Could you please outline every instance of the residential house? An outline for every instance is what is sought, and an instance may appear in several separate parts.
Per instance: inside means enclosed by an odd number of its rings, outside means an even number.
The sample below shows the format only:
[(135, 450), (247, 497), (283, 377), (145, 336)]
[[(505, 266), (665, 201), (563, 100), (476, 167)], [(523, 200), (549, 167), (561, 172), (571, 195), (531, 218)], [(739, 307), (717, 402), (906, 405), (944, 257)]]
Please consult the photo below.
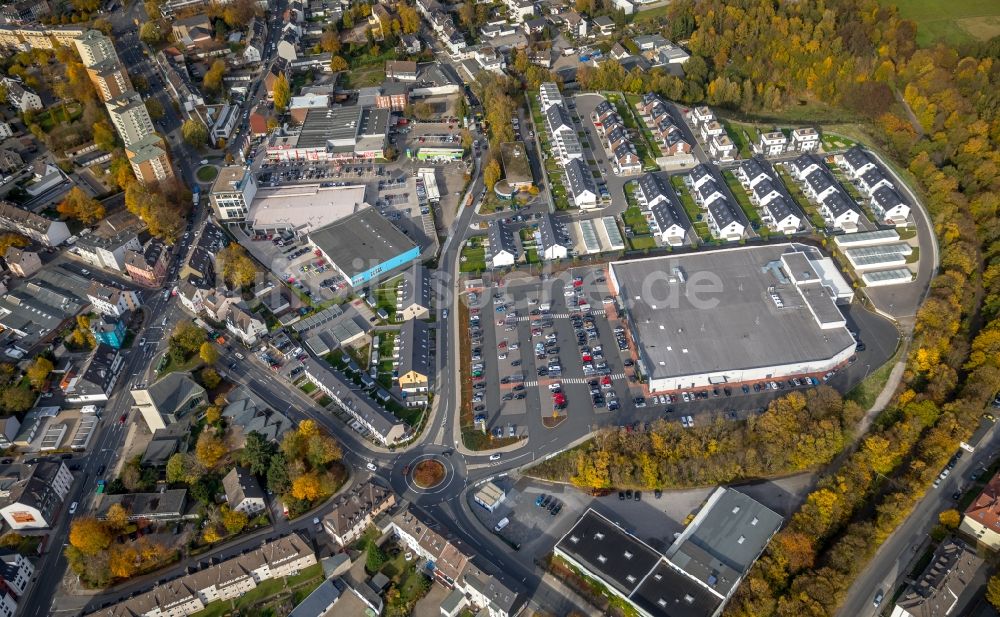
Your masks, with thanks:
[(574, 38), (582, 38), (587, 36), (588, 32), (588, 21), (575, 11), (571, 10), (561, 16), (566, 28), (567, 34)]
[(97, 342), (108, 346), (114, 349), (120, 349), (124, 342), (127, 332), (124, 316), (103, 315), (98, 319), (91, 321), (91, 329)]
[(18, 152), (5, 148), (0, 148), (0, 173), (9, 174), (21, 169), (24, 165), (24, 161)]
[(21, 424), (17, 417), (12, 415), (6, 417), (0, 418), (0, 448), (6, 449), (11, 447), (19, 431)]
[(778, 156), (784, 153), (788, 147), (788, 139), (782, 131), (776, 130), (777, 131), (765, 132), (760, 133), (759, 142), (753, 145), (753, 151), (764, 156)]
[(552, 82), (541, 83), (539, 89), (539, 99), (541, 111), (546, 112), (549, 107), (556, 105), (563, 106), (564, 100), (557, 84)]
[(353, 487), (336, 498), (332, 512), (323, 518), (323, 528), (340, 546), (347, 547), (362, 536), (380, 515), (396, 504), (395, 492), (381, 485), (373, 477), (368, 480)]
[(0, 514), (12, 530), (43, 529), (51, 526), (73, 482), (73, 476), (61, 460), (44, 459), (33, 465), (22, 465), (7, 469), (14, 474), (0, 479)]
[(23, 596), (28, 584), (35, 572), (35, 568), (31, 561), (19, 553), (11, 550), (5, 550), (0, 553), (0, 579), (5, 587), (18, 596)]
[(9, 202), (0, 201), (0, 229), (17, 232), (47, 247), (54, 247), (60, 245), (71, 236), (67, 224), (61, 221), (52, 220), (20, 208)]
[(819, 210), (826, 223), (834, 229), (850, 233), (857, 231), (860, 218), (860, 214), (855, 203), (841, 192), (837, 191), (831, 194), (821, 202)]
[(791, 234), (797, 232), (801, 223), (801, 219), (796, 208), (792, 204), (788, 198), (781, 194), (770, 199), (763, 205), (762, 220), (772, 231), (780, 233)]
[(566, 164), (565, 171), (567, 186), (573, 205), (582, 209), (596, 208), (597, 204), (597, 188), (592, 174), (587, 166), (579, 158), (574, 158)]
[(562, 235), (557, 232), (553, 221), (551, 215), (544, 212), (538, 222), (538, 227), (535, 233), (537, 252), (538, 256), (543, 260), (548, 261), (567, 258), (569, 251), (569, 243), (561, 239)]
[(526, 20), (521, 24), (525, 34), (529, 36), (535, 34), (539, 34), (543, 32), (548, 22), (545, 18), (541, 17)]
[[(189, 517), (185, 515), (185, 507), (187, 496), (187, 489), (169, 489), (151, 493), (130, 493), (106, 494), (102, 496), (94, 516), (99, 520), (107, 520), (109, 509), (114, 505), (120, 505), (127, 512), (127, 521), (143, 521), (169, 522), (182, 520)], [(197, 518), (196, 514), (189, 518)]]
[(615, 27), (615, 22), (609, 16), (603, 15), (594, 18), (591, 22), (600, 36), (610, 36), (614, 33)]
[(869, 204), (874, 214), (882, 221), (888, 224), (899, 226), (904, 226), (908, 224), (910, 213), (910, 207), (894, 188), (886, 187), (880, 187), (873, 192)]
[(129, 249), (125, 254), (125, 267), (126, 271), (133, 281), (142, 285), (153, 288), (160, 288), (166, 279), (169, 264), (170, 252), (162, 241), (154, 238), (147, 242), (146, 246), (140, 251)]
[(419, 54), (422, 48), (421, 40), (416, 36), (412, 34), (405, 34), (400, 37), (400, 44), (404, 52), (411, 55)]
[(234, 511), (238, 511), (251, 516), (265, 509), (266, 505), (264, 497), (264, 493), (259, 484), (248, 469), (237, 466), (224, 476), (222, 483), (228, 505)]
[(209, 200), (216, 218), (219, 222), (237, 222), (245, 219), (258, 189), (258, 184), (254, 173), (243, 166), (231, 165), (221, 169), (209, 192)]
[(88, 304), (86, 293), (86, 281), (83, 277), (64, 272), (57, 268), (43, 268), (32, 277), (0, 297), (0, 325), (14, 339), (14, 349), (26, 354), (37, 344), (46, 342), (75, 318)]
[(225, 321), (227, 330), (235, 336), (247, 347), (252, 347), (257, 344), (259, 337), (267, 333), (267, 327), (264, 321), (251, 313), (248, 306), (243, 302), (238, 302), (231, 305), (226, 315)]
[(80, 234), (74, 248), (77, 255), (82, 259), (93, 266), (125, 273), (125, 255), (128, 250), (137, 251), (143, 249), (138, 239), (138, 234), (144, 227), (143, 223), (131, 213), (124, 211), (107, 217), (92, 231), (88, 230)]
[(176, 422), (187, 413), (207, 403), (207, 392), (186, 373), (172, 372), (144, 388), (138, 388), (131, 391), (134, 402), (151, 431), (162, 429)]
[(790, 150), (801, 152), (814, 152), (818, 150), (820, 142), (820, 137), (819, 133), (815, 128), (809, 127), (803, 127), (792, 130), (791, 135), (791, 139)]
[(413, 61), (405, 61), (393, 60), (386, 62), (386, 74), (387, 78), (402, 81), (413, 82), (417, 81), (417, 63)]
[(489, 221), (487, 237), (489, 244), (488, 251), (490, 268), (511, 267), (520, 257), (519, 244), (514, 232), (502, 222), (498, 220)]
[(735, 168), (735, 175), (746, 188), (751, 189), (760, 182), (774, 180), (773, 176), (760, 160), (756, 158), (751, 158), (743, 161), (739, 166)]
[(108, 607), (99, 609), (88, 614), (97, 617), (183, 617), (202, 611), (210, 602), (231, 600), (246, 594), (264, 581), (292, 576), (317, 563), (315, 554), (309, 543), (295, 532), (275, 540), (262, 542), (259, 547), (173, 580), (157, 585), (147, 592), (132, 596)]
[(128, 312), (137, 310), (141, 305), (139, 297), (135, 291), (122, 289), (105, 285), (95, 280), (87, 291), (87, 297), (95, 309), (101, 314), (119, 317)]
[(726, 162), (734, 160), (736, 152), (734, 143), (728, 135), (724, 132), (711, 136), (709, 142), (709, 152), (713, 159), (720, 162)]
[(40, 270), (42, 266), (38, 253), (13, 246), (10, 246), (4, 256), (7, 266), (14, 275), (23, 278), (30, 277)]
[(189, 17), (175, 19), (171, 24), (172, 31), (174, 39), (177, 43), (186, 47), (193, 47), (202, 48), (211, 43), (213, 39), (214, 29), (206, 14), (197, 14)]
[(21, 113), (40, 110), (44, 107), (41, 98), (36, 93), (25, 87), (19, 81), (4, 77), (0, 82), (7, 88), (7, 102)]
[(426, 403), (431, 381), (433, 369), (430, 357), (431, 351), (431, 339), (429, 325), (424, 321), (411, 319), (404, 323), (395, 341), (394, 352), (396, 359), (395, 373), (398, 385), (403, 394), (404, 402), (407, 406), (419, 406)]
[(835, 158), (836, 162), (847, 172), (850, 178), (855, 179), (861, 178), (867, 171), (878, 168), (875, 160), (863, 149), (859, 146), (854, 146), (842, 154), (838, 154)]
[(970, 597), (980, 583), (976, 583), (978, 573), (984, 565), (984, 559), (976, 553), (975, 549), (957, 538), (949, 537), (940, 543), (922, 573), (913, 580), (896, 602), (891, 613), (891, 617), (942, 617), (951, 615), (961, 599)]
[(989, 481), (975, 501), (966, 508), (960, 527), (960, 531), (967, 535), (976, 539), (979, 544), (993, 551), (1000, 549), (1000, 474), (996, 474)]
[(272, 443), (279, 443), (286, 432), (294, 428), (294, 424), (291, 419), (282, 413), (274, 410), (264, 401), (251, 390), (249, 386), (241, 385), (229, 392), (226, 396), (226, 405), (223, 409), (222, 413), (233, 436), (234, 441), (240, 448), (250, 432), (256, 432)]
[(73, 361), (67, 368), (59, 384), (66, 401), (77, 404), (95, 404), (107, 402), (116, 384), (124, 363), (124, 358), (117, 349), (109, 345), (99, 344), (89, 356), (80, 360)]
[(535, 9), (533, 0), (503, 0), (507, 8), (509, 20), (515, 23), (521, 22), (535, 14)]
[(430, 276), (429, 270), (420, 263), (415, 262), (402, 276), (402, 280), (397, 290), (396, 315), (396, 321), (407, 321), (413, 319), (426, 319), (430, 314), (432, 295)]
[(305, 374), (320, 391), (332, 398), (337, 405), (351, 416), (362, 427), (368, 431), (383, 445), (393, 444), (404, 438), (409, 428), (392, 413), (374, 405), (367, 397), (357, 395), (354, 384), (346, 381), (323, 363), (308, 360), (302, 363), (306, 369)]

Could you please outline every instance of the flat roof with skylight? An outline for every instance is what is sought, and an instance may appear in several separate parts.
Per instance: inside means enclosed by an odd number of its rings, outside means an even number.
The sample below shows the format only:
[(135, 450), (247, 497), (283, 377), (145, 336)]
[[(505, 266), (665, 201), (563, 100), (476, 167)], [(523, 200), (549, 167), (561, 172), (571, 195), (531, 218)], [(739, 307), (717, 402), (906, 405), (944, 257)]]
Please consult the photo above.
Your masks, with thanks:
[(641, 361), (654, 392), (766, 379), (787, 375), (825, 372), (848, 360), (856, 344), (836, 303), (839, 298), (837, 287), (827, 284), (831, 274), (818, 267), (823, 256), (817, 249), (796, 244), (779, 244), (756, 247), (745, 247), (612, 263), (610, 267), (611, 280), (624, 306)]

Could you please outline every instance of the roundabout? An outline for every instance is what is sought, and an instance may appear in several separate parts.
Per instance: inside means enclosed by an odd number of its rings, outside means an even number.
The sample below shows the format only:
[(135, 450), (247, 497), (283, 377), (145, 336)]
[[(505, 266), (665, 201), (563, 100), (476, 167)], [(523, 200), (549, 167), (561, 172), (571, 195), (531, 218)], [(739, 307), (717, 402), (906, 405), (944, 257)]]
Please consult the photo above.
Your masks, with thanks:
[(426, 459), (416, 464), (411, 473), (413, 483), (418, 487), (425, 490), (435, 488), (443, 482), (446, 476), (445, 467), (441, 462), (435, 459)]

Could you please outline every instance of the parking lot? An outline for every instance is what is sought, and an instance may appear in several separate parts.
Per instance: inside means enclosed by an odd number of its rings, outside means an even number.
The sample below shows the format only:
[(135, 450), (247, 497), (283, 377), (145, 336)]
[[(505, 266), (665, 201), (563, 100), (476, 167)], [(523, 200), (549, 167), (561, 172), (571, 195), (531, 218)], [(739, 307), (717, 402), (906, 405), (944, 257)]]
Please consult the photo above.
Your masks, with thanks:
[[(512, 425), (519, 436), (565, 424), (578, 435), (602, 426), (638, 430), (659, 417), (688, 427), (714, 420), (719, 414), (734, 421), (765, 410), (770, 401), (792, 390), (805, 390), (823, 384), (823, 376), (795, 378), (655, 395), (647, 392), (635, 374), (635, 346), (611, 299), (603, 267), (574, 268), (547, 278), (523, 277), (484, 290), (469, 305), (473, 331), (472, 359), (475, 391), (474, 412), (485, 421), (487, 429), (508, 435)], [(845, 310), (849, 327), (866, 343), (851, 363), (828, 377), (830, 383), (843, 393), (892, 356), (897, 338), (892, 324), (854, 304)]]

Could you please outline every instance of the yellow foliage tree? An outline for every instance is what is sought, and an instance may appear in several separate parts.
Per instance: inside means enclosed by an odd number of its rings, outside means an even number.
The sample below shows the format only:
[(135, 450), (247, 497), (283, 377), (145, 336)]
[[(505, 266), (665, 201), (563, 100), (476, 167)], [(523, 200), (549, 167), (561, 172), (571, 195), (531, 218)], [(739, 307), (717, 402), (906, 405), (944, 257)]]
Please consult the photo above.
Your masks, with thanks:
[(117, 544), (111, 547), (108, 556), (108, 565), (111, 575), (116, 578), (125, 579), (132, 577), (136, 571), (136, 565), (138, 557), (138, 551), (129, 545)]
[(950, 509), (941, 512), (939, 515), (939, 523), (945, 527), (952, 529), (957, 528), (961, 522), (961, 514), (955, 509)]
[(195, 449), (195, 453), (198, 461), (206, 468), (213, 468), (227, 452), (224, 442), (210, 430), (204, 430), (199, 436)]
[(319, 497), (322, 491), (322, 484), (316, 472), (308, 472), (296, 478), (292, 483), (291, 495), (298, 500), (311, 501)]
[(122, 532), (128, 525), (129, 512), (119, 503), (115, 503), (110, 506), (105, 516), (105, 523), (108, 528), (116, 532)]
[(69, 538), (70, 544), (85, 555), (94, 555), (107, 549), (111, 541), (111, 537), (103, 523), (92, 517), (80, 517), (73, 520), (71, 525)]

